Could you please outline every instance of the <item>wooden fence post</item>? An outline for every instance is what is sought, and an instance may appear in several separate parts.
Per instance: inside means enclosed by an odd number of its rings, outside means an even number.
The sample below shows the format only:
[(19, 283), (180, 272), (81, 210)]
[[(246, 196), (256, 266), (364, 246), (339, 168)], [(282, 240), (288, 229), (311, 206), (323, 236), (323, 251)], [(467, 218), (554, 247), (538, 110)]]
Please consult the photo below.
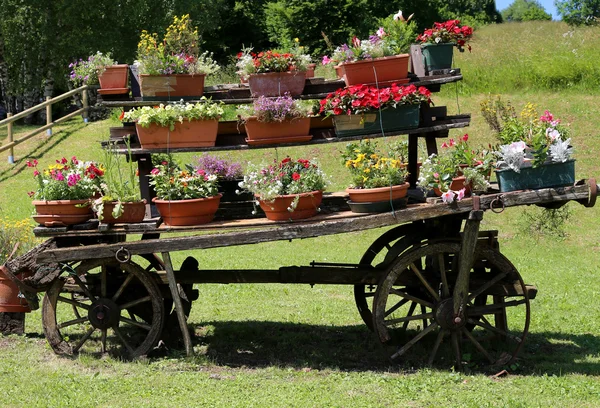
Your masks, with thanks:
[[(46, 107), (46, 124), (48, 125), (52, 123), (52, 105), (50, 104), (49, 103)], [(52, 128), (50, 128), (46, 130), (47, 136), (52, 136)], [(46, 100), (47, 102), (52, 99), (51, 98), (50, 96), (46, 96)]]
[[(12, 143), (13, 141), (13, 124), (14, 123), (11, 122), (7, 123), (7, 139), (8, 143)], [(11, 147), (9, 150), (8, 163), (10, 164), (14, 164), (14, 149)], [(13, 116), (13, 114), (11, 113), (7, 113), (7, 118), (9, 118)]]
[(88, 108), (89, 110), (88, 103), (88, 99), (87, 86), (86, 88), (82, 90), (82, 104), (84, 109), (85, 109), (82, 116), (83, 116), (84, 123), (88, 123)]

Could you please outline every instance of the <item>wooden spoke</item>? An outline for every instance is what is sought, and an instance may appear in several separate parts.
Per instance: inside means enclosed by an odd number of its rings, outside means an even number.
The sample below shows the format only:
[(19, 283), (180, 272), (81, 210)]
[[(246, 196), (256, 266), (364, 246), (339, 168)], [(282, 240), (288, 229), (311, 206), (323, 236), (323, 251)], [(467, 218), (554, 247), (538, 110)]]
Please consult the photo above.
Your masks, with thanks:
[(413, 262), (409, 266), (412, 271), (419, 279), (423, 285), (431, 295), (436, 301), (440, 301), (440, 298), (437, 292), (433, 289), (429, 283), (425, 278), (421, 272), (416, 266)]
[(90, 306), (86, 304), (79, 302), (73, 299), (69, 299), (62, 296), (58, 296), (57, 300), (58, 300), (65, 303), (81, 308), (85, 310), (89, 310)]
[(468, 316), (478, 316), (483, 315), (496, 314), (504, 309), (509, 307), (513, 307), (521, 305), (528, 303), (528, 299), (523, 299), (521, 300), (517, 300), (506, 302), (502, 304), (494, 304), (482, 306), (475, 306), (468, 308)]
[(466, 302), (469, 302), (476, 298), (476, 297), (480, 295), (502, 279), (508, 274), (508, 270), (499, 274), (476, 290), (472, 292), (466, 300)]
[(403, 299), (398, 302), (398, 303), (385, 312), (385, 317), (387, 317), (409, 301), (408, 299)]
[(137, 322), (137, 320), (134, 313), (130, 310), (127, 310), (128, 313), (131, 319), (132, 320)]
[(401, 348), (395, 353), (390, 357), (393, 359), (395, 359), (402, 355), (407, 351), (416, 343), (422, 338), (438, 326), (437, 322), (434, 322), (434, 323), (430, 325), (418, 334)]
[(94, 326), (88, 329), (88, 330), (80, 340), (75, 346), (73, 349), (73, 353), (77, 353), (87, 340), (88, 340), (95, 330)]
[(75, 324), (77, 324), (84, 323), (88, 321), (88, 317), (86, 316), (84, 317), (82, 317), (68, 321), (62, 323), (57, 325), (58, 328), (60, 329), (71, 326)]
[(488, 353), (485, 349), (473, 336), (467, 329), (463, 327), (462, 332), (473, 344), (477, 349), (480, 352), (486, 357), (491, 364), (494, 364), (495, 362), (494, 358)]
[(121, 316), (120, 320), (123, 322), (130, 324), (137, 327), (142, 328), (149, 331), (150, 329), (151, 331), (151, 326), (145, 323), (136, 321), (137, 320), (132, 320), (128, 318)]
[(112, 299), (113, 302), (116, 302), (117, 300), (121, 295), (129, 283), (133, 280), (134, 276), (133, 274), (128, 274), (124, 281), (114, 295)]
[(151, 301), (151, 297), (149, 296), (145, 296), (145, 297), (126, 303), (120, 306), (122, 310), (123, 309), (128, 309), (137, 305), (143, 303)]
[(454, 351), (455, 357), (455, 362), (456, 368), (455, 366), (456, 371), (461, 369), (462, 361), (462, 354), (460, 344), (460, 339), (458, 334), (456, 331), (452, 331), (451, 336), (452, 347)]
[(373, 292), (366, 292), (364, 293), (364, 297), (373, 297), (375, 294), (374, 290)]
[(75, 275), (71, 275), (77, 284), (91, 301), (95, 301), (96, 297), (92, 295), (89, 289), (77, 274), (73, 274)]
[[(415, 309), (416, 309), (417, 304), (418, 303), (412, 302), (408, 312), (407, 315), (407, 317), (411, 317), (413, 314)], [(409, 324), (409, 320), (408, 320), (404, 322), (403, 326), (403, 330), (405, 330), (407, 329)]]
[(443, 340), (444, 332), (443, 330), (440, 330), (437, 336), (436, 341), (433, 348), (429, 358), (428, 361), (428, 365), (431, 366), (437, 354), (437, 352)]
[[(433, 314), (431, 314), (431, 317), (423, 317), (423, 328), (426, 328), (428, 326), (427, 319), (428, 318), (433, 318)], [(420, 306), (421, 310), (422, 316), (427, 313), (426, 312), (425, 308), (423, 305)]]
[(445, 263), (444, 254), (439, 252), (438, 257), (438, 266), (441, 277), (442, 285), (442, 294), (444, 298), (446, 298), (450, 297), (450, 292), (447, 279)]
[(102, 331), (101, 329), (101, 353), (106, 353), (107, 349), (106, 342), (107, 344), (107, 329), (103, 329)]
[(123, 343), (130, 354), (131, 355), (135, 354), (134, 353), (134, 350), (125, 338), (121, 332), (117, 327), (113, 327), (113, 329), (115, 333), (122, 343)]
[(503, 330), (497, 328), (491, 325), (487, 321), (485, 322), (479, 321), (472, 319), (467, 319), (468, 322), (475, 325), (499, 335), (502, 336), (509, 338), (518, 343), (522, 342), (521, 338), (520, 338), (509, 333)]
[(390, 289), (390, 293), (404, 298), (412, 301), (421, 305), (431, 308), (433, 308), (433, 304), (432, 303), (427, 301), (408, 294), (400, 290), (396, 289)]
[(384, 322), (386, 326), (391, 326), (400, 323), (423, 319), (425, 322), (425, 319), (429, 319), (434, 317), (433, 313), (425, 313), (423, 314), (422, 314), (400, 318), (387, 320), (385, 321)]

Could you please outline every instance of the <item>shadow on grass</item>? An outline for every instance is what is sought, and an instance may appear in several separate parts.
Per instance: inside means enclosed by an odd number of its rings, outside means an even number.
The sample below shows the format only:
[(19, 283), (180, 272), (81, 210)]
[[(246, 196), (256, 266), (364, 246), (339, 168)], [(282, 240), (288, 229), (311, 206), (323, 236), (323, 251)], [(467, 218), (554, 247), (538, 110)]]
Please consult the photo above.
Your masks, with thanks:
[[(217, 321), (193, 326), (195, 347), (218, 365), (255, 368), (274, 366), (294, 367), (298, 369), (335, 369), (347, 371), (410, 371), (426, 365), (433, 341), (419, 342), (409, 351), (403, 361), (393, 362), (388, 358), (396, 349), (380, 344), (375, 334), (363, 326), (328, 326), (258, 321)], [(492, 367), (474, 362), (466, 366), (467, 371), (494, 374), (505, 368), (512, 374), (527, 375), (562, 375), (569, 373), (600, 375), (600, 335), (542, 332), (529, 334), (516, 362), (509, 367)], [(453, 364), (449, 341), (444, 341), (433, 367), (442, 370), (450, 370)]]
[[(42, 140), (28, 152), (20, 152), (19, 156), (22, 158), (15, 161), (14, 166), (10, 167), (3, 171), (0, 171), (0, 184), (9, 178), (17, 175), (27, 169), (26, 161), (30, 159), (35, 159), (40, 160), (47, 153), (74, 133), (87, 125), (83, 122), (79, 125), (70, 122), (68, 129), (62, 129), (50, 137), (46, 137)], [(15, 150), (19, 147), (15, 146)], [(4, 153), (8, 154), (8, 150)]]

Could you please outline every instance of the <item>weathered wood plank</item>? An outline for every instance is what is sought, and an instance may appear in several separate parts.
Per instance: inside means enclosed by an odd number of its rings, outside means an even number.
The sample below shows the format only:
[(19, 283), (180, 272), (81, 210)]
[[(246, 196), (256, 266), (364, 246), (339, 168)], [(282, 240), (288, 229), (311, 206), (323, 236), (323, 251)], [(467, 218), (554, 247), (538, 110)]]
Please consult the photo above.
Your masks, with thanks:
[(0, 334), (4, 335), (8, 335), (15, 334), (20, 335), (24, 334), (25, 330), (25, 313), (17, 312), (0, 312)]

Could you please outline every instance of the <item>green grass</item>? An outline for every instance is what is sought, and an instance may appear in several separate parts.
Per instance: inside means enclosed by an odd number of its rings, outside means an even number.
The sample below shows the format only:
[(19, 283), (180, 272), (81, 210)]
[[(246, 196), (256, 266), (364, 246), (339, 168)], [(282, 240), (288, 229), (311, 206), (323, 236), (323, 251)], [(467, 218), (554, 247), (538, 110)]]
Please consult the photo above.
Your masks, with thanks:
[[(571, 202), (572, 217), (566, 223), (567, 236), (559, 239), (527, 232), (523, 211), (536, 212), (537, 208), (512, 208), (499, 215), (485, 213), (483, 229), (499, 229), (501, 250), (515, 265), (527, 283), (538, 285), (539, 293), (533, 302), (530, 332), (517, 364), (509, 369), (509, 375), (495, 380), (484, 366), (469, 366), (466, 373), (455, 373), (443, 364), (434, 369), (417, 369), (408, 363), (392, 364), (385, 350), (362, 323), (354, 305), (351, 287), (318, 285), (199, 285), (200, 297), (194, 304), (189, 323), (194, 332), (195, 357), (187, 358), (180, 351), (170, 350), (166, 357), (131, 362), (85, 356), (73, 359), (55, 357), (43, 337), (39, 310), (27, 316), (27, 337), (0, 337), (0, 376), (6, 387), (0, 395), (0, 406), (276, 406), (547, 407), (600, 407), (600, 314), (597, 255), (600, 251), (600, 207), (588, 209)], [(516, 31), (512, 38), (524, 38), (525, 46), (518, 41), (492, 42), (507, 27), (499, 26), (484, 28), (474, 44), (474, 53), (459, 56), (467, 86), (488, 80), (491, 88), (471, 88), (471, 97), (461, 96), (457, 107), (454, 84), (446, 86), (443, 94), (434, 96), (437, 106), (447, 105), (450, 112), (472, 112), (472, 127), (451, 132), (455, 138), (467, 131), (476, 145), (494, 142), (478, 111), (487, 91), (500, 92), (518, 107), (532, 100), (570, 124), (577, 155), (577, 178), (599, 177), (597, 119), (600, 114), (600, 96), (578, 84), (573, 92), (561, 93), (546, 90), (514, 88), (513, 77), (526, 77), (526, 65), (515, 65), (510, 76), (490, 77), (488, 58), (493, 54), (507, 57), (516, 46), (518, 55), (537, 52), (542, 38), (562, 35), (560, 22), (539, 24), (540, 35)], [(172, 254), (177, 267), (188, 254), (198, 258), (202, 268), (276, 268), (283, 265), (307, 265), (310, 261), (357, 262), (366, 249), (385, 229), (289, 242), (279, 242)], [(0, 159), (0, 216), (18, 220), (28, 217), (32, 210), (26, 192), (34, 188), (30, 170), (24, 165), (27, 159), (37, 158), (43, 166), (58, 157), (76, 155), (84, 160), (102, 157), (98, 142), (108, 137), (109, 121), (86, 125), (75, 119), (56, 130), (52, 137), (38, 136), (16, 148), (17, 163), (13, 166)], [(287, 155), (317, 156), (332, 179), (330, 190), (342, 190), (350, 180), (338, 157), (344, 144), (315, 146), (224, 153), (220, 155), (246, 161), (269, 160)], [(177, 155), (183, 163), (192, 159), (193, 153)], [(552, 52), (551, 41), (544, 55)], [(540, 81), (531, 85), (545, 88)]]

